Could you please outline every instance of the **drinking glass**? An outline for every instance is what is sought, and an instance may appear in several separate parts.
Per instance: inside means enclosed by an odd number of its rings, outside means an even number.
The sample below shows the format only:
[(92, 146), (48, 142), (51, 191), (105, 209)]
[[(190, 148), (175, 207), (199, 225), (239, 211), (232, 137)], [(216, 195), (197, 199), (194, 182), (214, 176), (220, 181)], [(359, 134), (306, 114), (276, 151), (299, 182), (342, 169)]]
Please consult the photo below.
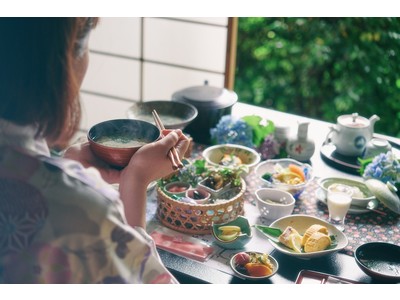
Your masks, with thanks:
[(344, 185), (338, 189), (338, 187), (332, 188), (328, 188), (327, 197), (327, 203), (329, 214), (329, 222), (338, 228), (339, 230), (344, 231), (345, 218), (348, 211), (350, 207), (352, 199), (352, 194), (353, 192), (351, 188)]

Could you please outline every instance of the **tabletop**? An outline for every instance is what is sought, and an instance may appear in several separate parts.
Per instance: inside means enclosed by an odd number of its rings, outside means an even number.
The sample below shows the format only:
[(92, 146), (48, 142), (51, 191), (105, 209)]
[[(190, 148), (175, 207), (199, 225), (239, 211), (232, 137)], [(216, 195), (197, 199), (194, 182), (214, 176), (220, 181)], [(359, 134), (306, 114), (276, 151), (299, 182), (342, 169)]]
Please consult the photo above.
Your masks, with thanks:
[[(349, 240), (348, 246), (340, 252), (323, 257), (306, 260), (288, 256), (277, 251), (266, 240), (262, 250), (273, 256), (280, 264), (277, 274), (267, 280), (262, 281), (258, 283), (271, 283), (278, 284), (295, 283), (299, 275), (307, 270), (338, 276), (362, 283), (378, 283), (364, 273), (356, 264), (353, 253), (357, 246), (370, 241), (385, 241), (397, 244), (400, 239), (400, 217), (381, 205), (377, 208), (386, 215), (382, 215), (374, 212), (364, 212), (354, 211), (346, 216), (346, 227), (344, 232)], [(320, 147), (324, 142), (329, 130), (330, 123), (320, 121), (245, 104), (239, 103), (233, 107), (232, 115), (241, 116), (255, 114), (272, 121), (276, 124), (285, 124), (295, 131), (298, 123), (305, 120), (309, 122), (309, 135), (314, 141), (316, 146), (314, 155), (310, 159), (316, 178), (309, 184), (296, 202), (293, 214), (303, 214), (312, 215), (327, 220), (328, 216), (327, 208), (323, 200), (319, 197), (317, 180), (321, 177), (339, 177), (360, 180), (359, 176), (338, 170), (327, 164), (320, 155)], [(165, 265), (176, 277), (182, 283), (250, 283), (235, 276), (231, 272), (210, 263), (201, 262), (160, 249), (158, 249), (161, 258)], [(262, 219), (256, 218), (254, 192), (258, 184), (254, 174), (249, 174), (246, 178), (245, 208), (253, 218), (251, 222), (261, 223)], [(154, 193), (149, 193), (148, 210), (148, 220), (152, 225), (150, 230), (154, 229), (156, 202)], [(199, 155), (205, 146), (195, 144), (194, 154)], [(385, 137), (396, 145), (400, 145), (400, 140), (393, 138)], [(220, 248), (219, 256), (232, 255)], [(260, 235), (255, 235), (253, 239), (258, 239), (258, 243), (264, 238)], [(251, 248), (251, 244), (245, 246)], [(252, 248), (248, 250), (258, 250)]]

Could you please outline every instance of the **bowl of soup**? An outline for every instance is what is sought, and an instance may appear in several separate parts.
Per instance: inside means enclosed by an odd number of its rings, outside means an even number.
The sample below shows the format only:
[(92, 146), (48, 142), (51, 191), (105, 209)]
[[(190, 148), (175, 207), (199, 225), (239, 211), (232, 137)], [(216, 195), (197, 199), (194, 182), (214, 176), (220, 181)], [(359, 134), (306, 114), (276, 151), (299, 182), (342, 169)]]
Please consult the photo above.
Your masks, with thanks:
[(133, 154), (144, 145), (156, 141), (160, 136), (160, 130), (154, 125), (148, 122), (142, 120), (128, 119), (116, 119), (112, 120), (108, 120), (95, 125), (90, 128), (87, 135), (90, 147), (95, 155), (110, 165), (116, 167), (125, 167), (129, 162)]
[(191, 104), (168, 100), (154, 100), (150, 101), (137, 102), (135, 103), (127, 110), (127, 115), (129, 119), (136, 119), (146, 121), (150, 123), (154, 124), (154, 120), (152, 115), (152, 111), (156, 110), (163, 124), (166, 129), (180, 129), (182, 130), (189, 124), (197, 117), (198, 113), (197, 109)]

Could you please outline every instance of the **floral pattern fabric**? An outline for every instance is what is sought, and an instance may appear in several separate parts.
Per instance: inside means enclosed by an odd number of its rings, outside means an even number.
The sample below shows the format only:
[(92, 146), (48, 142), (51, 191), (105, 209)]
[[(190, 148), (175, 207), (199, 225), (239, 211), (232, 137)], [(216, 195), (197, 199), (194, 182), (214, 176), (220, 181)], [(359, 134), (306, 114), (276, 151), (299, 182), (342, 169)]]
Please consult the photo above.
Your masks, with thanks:
[(45, 141), (34, 139), (34, 128), (22, 127), (0, 120), (0, 283), (177, 283), (176, 279), (170, 274), (160, 260), (153, 239), (141, 228), (132, 228), (125, 220), (122, 203), (116, 190), (102, 180), (98, 171), (92, 168), (86, 169), (80, 164), (71, 160), (51, 157)]

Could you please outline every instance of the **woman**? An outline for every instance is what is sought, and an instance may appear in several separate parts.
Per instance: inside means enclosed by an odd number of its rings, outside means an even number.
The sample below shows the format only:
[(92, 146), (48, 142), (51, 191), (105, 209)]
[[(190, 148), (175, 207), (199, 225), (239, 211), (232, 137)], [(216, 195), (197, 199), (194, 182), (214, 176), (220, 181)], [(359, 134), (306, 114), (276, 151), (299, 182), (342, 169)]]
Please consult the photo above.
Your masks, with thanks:
[[(50, 156), (49, 147), (65, 147), (76, 132), (80, 119), (79, 89), (88, 66), (88, 43), (90, 30), (95, 27), (98, 20), (94, 18), (0, 18), (0, 225), (0, 283), (177, 283), (176, 279), (170, 274), (160, 260), (153, 241), (145, 231), (146, 190), (149, 183), (172, 172), (172, 167), (166, 153), (175, 145), (180, 157), (187, 149), (189, 142), (180, 130), (163, 132), (167, 137), (143, 147), (133, 156), (128, 166), (120, 171), (107, 167), (93, 156), (87, 143), (68, 148), (63, 158)], [(119, 183), (119, 193), (113, 189), (109, 183)]]

